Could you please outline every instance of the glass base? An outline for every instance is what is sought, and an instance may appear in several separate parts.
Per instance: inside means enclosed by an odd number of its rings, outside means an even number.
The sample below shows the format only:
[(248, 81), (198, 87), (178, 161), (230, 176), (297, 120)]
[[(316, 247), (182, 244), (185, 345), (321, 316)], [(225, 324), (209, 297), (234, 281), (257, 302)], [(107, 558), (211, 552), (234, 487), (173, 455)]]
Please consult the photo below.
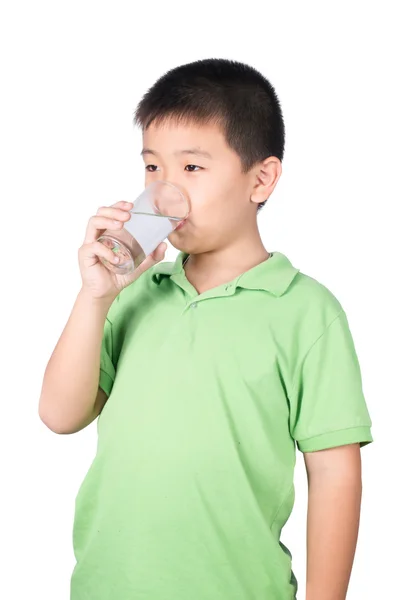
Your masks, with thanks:
[(115, 274), (124, 275), (132, 273), (135, 268), (135, 263), (132, 254), (125, 244), (118, 240), (107, 235), (108, 236), (100, 236), (98, 239), (103, 245), (112, 250), (115, 255), (119, 257), (120, 261), (118, 264), (113, 264), (100, 256), (100, 259), (104, 266)]

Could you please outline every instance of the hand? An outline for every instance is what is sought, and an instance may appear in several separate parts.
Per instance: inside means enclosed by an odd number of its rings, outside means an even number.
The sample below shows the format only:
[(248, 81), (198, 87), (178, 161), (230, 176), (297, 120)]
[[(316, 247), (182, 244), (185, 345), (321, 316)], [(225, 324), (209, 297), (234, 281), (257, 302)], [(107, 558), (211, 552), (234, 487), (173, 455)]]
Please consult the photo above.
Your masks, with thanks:
[(82, 289), (95, 299), (106, 299), (112, 302), (122, 289), (128, 286), (147, 270), (164, 258), (167, 246), (165, 243), (161, 243), (152, 254), (147, 257), (130, 275), (119, 275), (110, 271), (101, 263), (100, 256), (111, 263), (119, 264), (115, 262), (116, 257), (112, 250), (104, 246), (98, 239), (106, 229), (120, 231), (124, 225), (131, 217), (130, 211), (133, 207), (133, 203), (121, 201), (110, 207), (100, 207), (96, 215), (89, 219), (84, 242), (78, 253), (80, 270), (82, 279)]

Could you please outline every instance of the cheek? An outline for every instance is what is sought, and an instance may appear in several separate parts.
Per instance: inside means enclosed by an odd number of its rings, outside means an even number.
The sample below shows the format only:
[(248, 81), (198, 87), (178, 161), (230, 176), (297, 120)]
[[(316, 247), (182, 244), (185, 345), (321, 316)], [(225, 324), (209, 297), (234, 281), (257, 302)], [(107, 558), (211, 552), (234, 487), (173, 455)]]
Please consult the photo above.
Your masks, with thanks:
[(205, 177), (197, 182), (191, 189), (190, 194), (193, 215), (200, 219), (204, 215), (208, 214), (211, 212), (215, 214), (226, 211), (228, 207), (232, 207), (237, 203), (241, 196), (241, 192), (240, 185), (235, 179), (231, 179), (221, 175), (220, 177)]
[(220, 196), (216, 195), (215, 190), (210, 190), (209, 192), (193, 198), (192, 205), (192, 214), (191, 219), (196, 228), (203, 230), (208, 229), (216, 220), (219, 221), (224, 211), (224, 204)]

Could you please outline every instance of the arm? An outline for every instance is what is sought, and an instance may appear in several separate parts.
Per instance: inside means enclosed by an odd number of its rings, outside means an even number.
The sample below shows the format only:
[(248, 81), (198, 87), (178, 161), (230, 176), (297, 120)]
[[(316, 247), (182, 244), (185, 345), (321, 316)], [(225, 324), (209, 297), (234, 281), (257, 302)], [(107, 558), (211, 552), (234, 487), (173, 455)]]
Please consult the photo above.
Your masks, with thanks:
[(361, 481), (361, 461), (359, 444), (353, 444), (304, 454), (307, 472), (309, 493), (307, 528), (307, 571), (306, 600), (345, 600), (351, 572), (358, 535), (362, 486)]
[(74, 433), (89, 425), (100, 413), (107, 399), (106, 395), (98, 386), (99, 380), (101, 347), (104, 325), (112, 301), (95, 299), (81, 290), (78, 296), (67, 324), (56, 346), (50, 359), (45, 372), (39, 405), (39, 415), (43, 422), (53, 431), (57, 433)]
[(84, 428), (98, 416), (107, 400), (107, 395), (99, 387), (102, 342), (107, 316), (112, 304), (122, 290), (129, 285), (148, 269), (164, 258), (167, 246), (163, 242), (130, 274), (116, 274), (106, 268), (102, 263), (102, 258), (113, 264), (118, 260), (111, 249), (99, 242), (99, 237), (105, 230), (120, 231), (131, 216), (132, 203), (120, 201), (110, 207), (100, 207), (96, 215), (89, 219), (84, 243), (79, 250), (79, 263), (82, 280), (82, 286), (67, 324), (50, 359), (45, 372), (39, 405), (39, 416), (50, 429), (57, 433), (74, 433)]

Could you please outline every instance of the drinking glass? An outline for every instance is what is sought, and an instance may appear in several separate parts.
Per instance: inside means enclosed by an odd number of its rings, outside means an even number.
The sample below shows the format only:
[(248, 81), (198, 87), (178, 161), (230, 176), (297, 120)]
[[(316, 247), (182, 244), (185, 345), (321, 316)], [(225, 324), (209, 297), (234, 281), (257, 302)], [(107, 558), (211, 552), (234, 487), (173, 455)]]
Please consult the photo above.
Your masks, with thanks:
[(165, 240), (178, 226), (184, 222), (189, 213), (189, 202), (181, 190), (174, 185), (166, 181), (157, 181), (149, 185), (134, 202), (130, 220), (124, 224), (124, 228), (119, 231), (107, 230), (99, 237), (99, 241), (112, 250), (120, 259), (119, 264), (112, 264), (105, 259), (101, 258), (102, 263), (111, 271), (118, 274), (129, 274), (141, 264), (145, 258), (155, 250), (159, 244)]

